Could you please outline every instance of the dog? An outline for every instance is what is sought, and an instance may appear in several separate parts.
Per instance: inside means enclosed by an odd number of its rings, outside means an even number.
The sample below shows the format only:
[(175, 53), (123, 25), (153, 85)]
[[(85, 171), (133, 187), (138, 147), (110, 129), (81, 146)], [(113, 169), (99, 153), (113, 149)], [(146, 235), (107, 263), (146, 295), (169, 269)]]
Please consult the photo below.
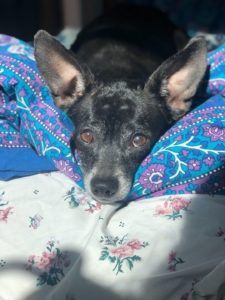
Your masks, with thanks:
[(192, 38), (183, 49), (177, 52), (177, 46), (174, 38), (177, 28), (158, 10), (135, 7), (131, 9), (126, 7), (117, 9), (105, 16), (98, 18), (81, 31), (71, 51), (64, 48), (58, 41), (45, 31), (41, 30), (37, 32), (34, 38), (34, 50), (36, 62), (42, 76), (49, 88), (57, 106), (66, 111), (74, 123), (76, 129), (71, 141), (71, 148), (79, 153), (84, 179), (84, 184), (87, 191), (93, 198), (105, 204), (112, 204), (126, 198), (131, 188), (134, 174), (137, 168), (158, 140), (174, 123), (191, 109), (193, 98), (205, 73), (207, 65), (207, 47), (203, 38)]

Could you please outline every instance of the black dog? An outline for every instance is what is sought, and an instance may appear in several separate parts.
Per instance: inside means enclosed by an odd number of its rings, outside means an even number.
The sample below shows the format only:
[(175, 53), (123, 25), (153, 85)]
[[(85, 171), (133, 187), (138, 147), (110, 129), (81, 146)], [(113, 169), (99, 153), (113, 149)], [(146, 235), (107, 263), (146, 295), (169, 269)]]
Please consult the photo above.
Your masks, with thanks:
[(40, 71), (51, 91), (57, 105), (68, 112), (76, 127), (72, 142), (80, 155), (86, 190), (96, 199), (105, 203), (111, 203), (125, 199), (132, 185), (133, 176), (138, 166), (162, 134), (178, 119), (190, 110), (192, 103), (191, 99), (195, 93), (206, 69), (206, 44), (202, 38), (192, 39), (184, 49), (172, 56), (177, 51), (174, 39), (176, 29), (165, 16), (157, 11), (137, 8), (128, 10), (124, 8), (98, 19), (81, 32), (73, 48), (75, 55), (64, 47), (45, 31), (39, 31), (35, 36), (34, 43), (36, 60)]

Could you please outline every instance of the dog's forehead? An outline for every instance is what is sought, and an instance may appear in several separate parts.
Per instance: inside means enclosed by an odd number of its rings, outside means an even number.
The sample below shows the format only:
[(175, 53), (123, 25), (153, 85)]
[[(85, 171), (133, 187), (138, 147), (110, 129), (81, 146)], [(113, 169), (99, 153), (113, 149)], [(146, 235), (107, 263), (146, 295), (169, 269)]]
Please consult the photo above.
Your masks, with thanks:
[(127, 87), (126, 83), (121, 82), (115, 83), (110, 85), (99, 88), (96, 92), (92, 97), (92, 105), (93, 113), (102, 117), (107, 116), (105, 117), (121, 118), (125, 121), (126, 117), (132, 118), (137, 111), (137, 107), (140, 100), (141, 95), (141, 91), (137, 89), (131, 89)]
[(138, 95), (139, 89), (129, 87), (127, 83), (122, 81), (118, 82), (116, 82), (106, 85), (101, 85), (97, 90), (97, 95), (100, 97), (112, 97), (116, 95), (118, 95), (121, 99), (123, 98), (128, 99), (132, 99)]

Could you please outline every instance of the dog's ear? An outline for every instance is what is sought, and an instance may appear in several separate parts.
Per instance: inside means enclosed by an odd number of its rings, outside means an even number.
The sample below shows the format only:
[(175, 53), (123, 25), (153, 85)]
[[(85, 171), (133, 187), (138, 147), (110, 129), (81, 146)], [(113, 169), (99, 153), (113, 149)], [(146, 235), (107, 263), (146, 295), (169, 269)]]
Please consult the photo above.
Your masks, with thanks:
[(188, 112), (192, 104), (192, 98), (195, 94), (200, 83), (206, 71), (207, 65), (207, 49), (205, 40), (202, 38), (192, 38), (185, 48), (162, 63), (159, 67), (150, 77), (145, 87), (147, 91), (161, 97), (166, 105), (166, 107), (170, 112), (173, 120), (176, 120)]
[(36, 34), (34, 38), (34, 52), (37, 65), (42, 76), (44, 80), (50, 89), (54, 98), (56, 105), (65, 110), (68, 110), (78, 98), (84, 94), (86, 82), (84, 73), (82, 69), (77, 62), (72, 53), (68, 50), (59, 42), (53, 37), (44, 30), (39, 30)]

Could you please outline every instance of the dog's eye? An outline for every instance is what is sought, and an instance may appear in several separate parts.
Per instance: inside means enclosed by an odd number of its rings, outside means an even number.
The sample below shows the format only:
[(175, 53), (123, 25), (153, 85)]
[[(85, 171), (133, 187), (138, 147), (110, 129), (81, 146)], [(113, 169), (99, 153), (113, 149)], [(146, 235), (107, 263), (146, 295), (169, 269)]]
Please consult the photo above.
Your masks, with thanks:
[(92, 132), (88, 131), (85, 131), (80, 134), (80, 139), (84, 142), (88, 144), (90, 144), (94, 142), (95, 138)]
[(135, 134), (132, 140), (132, 146), (136, 148), (141, 147), (145, 145), (147, 141), (147, 139), (144, 135), (140, 134), (136, 134), (136, 136)]

